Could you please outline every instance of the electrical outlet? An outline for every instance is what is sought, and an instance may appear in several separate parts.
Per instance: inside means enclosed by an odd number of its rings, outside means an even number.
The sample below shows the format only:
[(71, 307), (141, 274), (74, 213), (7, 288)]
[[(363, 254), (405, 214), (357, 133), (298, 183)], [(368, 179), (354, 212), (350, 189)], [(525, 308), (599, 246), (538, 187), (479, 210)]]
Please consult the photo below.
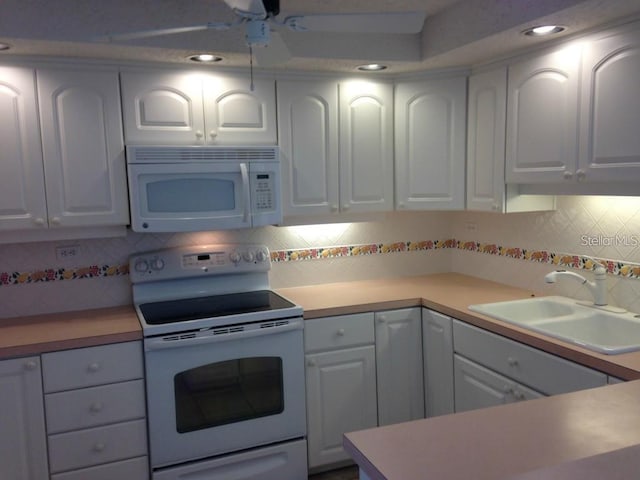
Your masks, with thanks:
[(56, 257), (58, 261), (74, 260), (78, 258), (81, 254), (81, 249), (80, 245), (65, 245), (56, 247)]

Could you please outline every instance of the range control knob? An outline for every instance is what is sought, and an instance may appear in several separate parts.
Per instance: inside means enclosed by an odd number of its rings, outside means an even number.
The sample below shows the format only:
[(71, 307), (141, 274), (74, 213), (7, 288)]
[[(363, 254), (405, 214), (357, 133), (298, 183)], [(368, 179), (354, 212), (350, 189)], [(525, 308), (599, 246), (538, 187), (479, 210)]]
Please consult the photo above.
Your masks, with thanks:
[(134, 267), (134, 268), (136, 272), (145, 272), (149, 269), (149, 265), (147, 261), (144, 259), (140, 259), (135, 262)]
[(164, 261), (160, 258), (155, 258), (151, 260), (150, 265), (151, 269), (158, 271), (163, 269), (165, 265)]
[(256, 253), (255, 257), (257, 262), (265, 262), (268, 258), (268, 253), (264, 250), (258, 250)]
[(243, 253), (243, 258), (246, 262), (250, 263), (254, 261), (255, 257), (254, 253), (252, 251), (248, 250)]
[(240, 262), (242, 258), (240, 254), (236, 251), (234, 251), (229, 254), (229, 259), (232, 263), (236, 265)]

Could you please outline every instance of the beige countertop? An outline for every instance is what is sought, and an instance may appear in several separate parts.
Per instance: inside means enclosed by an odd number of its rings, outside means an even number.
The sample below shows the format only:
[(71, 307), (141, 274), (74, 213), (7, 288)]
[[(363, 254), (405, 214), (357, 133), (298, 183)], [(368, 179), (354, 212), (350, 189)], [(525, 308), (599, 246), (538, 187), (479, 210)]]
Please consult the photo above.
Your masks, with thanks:
[(640, 381), (626, 383), (534, 400), (360, 431), (346, 434), (344, 441), (345, 448), (371, 480), (455, 480), (471, 478), (477, 480), (581, 479), (597, 477), (579, 477), (579, 473), (590, 466), (607, 474), (596, 478), (637, 478), (638, 470), (626, 477), (614, 477), (610, 472), (633, 471), (633, 466), (638, 466), (637, 454), (640, 443)]
[(142, 333), (139, 321), (132, 306), (68, 312), (6, 319), (0, 319), (0, 359), (5, 358), (39, 354), (45, 352), (113, 343), (142, 339)]
[(277, 292), (303, 307), (305, 319), (310, 319), (329, 316), (419, 306), (426, 307), (493, 332), (626, 380), (640, 379), (640, 352), (617, 355), (601, 354), (494, 319), (469, 310), (468, 305), (512, 300), (536, 296), (538, 293), (474, 277), (453, 273), (445, 273), (420, 276), (338, 283), (278, 289)]

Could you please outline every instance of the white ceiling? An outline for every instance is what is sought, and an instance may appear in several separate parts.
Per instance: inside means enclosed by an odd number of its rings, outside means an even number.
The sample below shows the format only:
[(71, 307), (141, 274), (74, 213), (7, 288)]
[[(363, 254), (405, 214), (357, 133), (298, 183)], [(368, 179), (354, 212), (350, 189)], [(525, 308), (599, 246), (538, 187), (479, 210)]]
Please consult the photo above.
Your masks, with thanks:
[[(276, 69), (352, 72), (356, 64), (375, 61), (388, 64), (390, 73), (475, 65), (522, 50), (545, 40), (525, 37), (518, 33), (528, 26), (545, 23), (563, 24), (568, 27), (566, 35), (578, 33), (606, 23), (640, 17), (640, 2), (635, 0), (281, 0), (281, 17), (296, 13), (425, 12), (427, 16), (422, 34), (406, 35), (301, 33), (282, 30), (281, 34), (294, 57)], [(223, 0), (0, 0), (0, 40), (14, 47), (0, 56), (34, 56), (81, 57), (122, 61), (185, 63), (188, 55), (202, 51), (209, 51), (224, 56), (226, 66), (247, 66), (249, 59), (242, 27), (226, 31), (203, 31), (111, 44), (99, 43), (91, 40), (100, 35), (150, 29), (197, 25), (208, 22), (233, 21), (234, 16)]]

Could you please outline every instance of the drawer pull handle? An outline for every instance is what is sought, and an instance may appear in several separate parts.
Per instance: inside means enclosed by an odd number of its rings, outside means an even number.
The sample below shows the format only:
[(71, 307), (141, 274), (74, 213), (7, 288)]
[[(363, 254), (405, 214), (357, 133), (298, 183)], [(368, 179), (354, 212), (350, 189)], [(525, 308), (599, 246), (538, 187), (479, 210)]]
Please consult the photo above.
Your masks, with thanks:
[(90, 405), (90, 412), (94, 413), (98, 413), (103, 410), (104, 406), (105, 405), (101, 402), (95, 402)]
[(515, 394), (515, 398), (519, 401), (521, 401), (526, 400), (525, 395), (523, 392), (516, 392)]
[(37, 367), (37, 362), (33, 360), (30, 360), (25, 363), (25, 368), (30, 371), (32, 371), (36, 369)]
[(94, 444), (93, 449), (94, 452), (99, 453), (103, 452), (106, 448), (106, 444), (99, 442), (101, 443), (98, 443)]
[(91, 363), (90, 365), (89, 363), (88, 370), (90, 372), (94, 372), (94, 373), (99, 371), (101, 367), (99, 363)]
[(517, 358), (512, 357), (508, 357), (507, 361), (509, 366), (510, 366), (514, 367), (518, 365), (518, 361)]
[(345, 331), (344, 328), (341, 328), (337, 330), (337, 335), (339, 336), (343, 336), (345, 335)]

